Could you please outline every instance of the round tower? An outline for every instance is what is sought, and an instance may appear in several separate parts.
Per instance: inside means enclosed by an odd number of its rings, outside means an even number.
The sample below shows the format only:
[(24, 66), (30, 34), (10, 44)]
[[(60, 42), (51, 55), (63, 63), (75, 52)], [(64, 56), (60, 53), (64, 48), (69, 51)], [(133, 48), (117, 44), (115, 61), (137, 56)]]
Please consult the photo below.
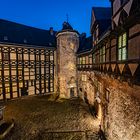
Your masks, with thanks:
[(58, 32), (56, 36), (57, 38), (57, 52), (58, 76), (58, 91), (60, 95), (60, 97), (67, 98), (76, 97), (77, 95), (77, 78), (76, 61), (76, 53), (79, 46), (79, 35), (77, 31), (73, 30), (72, 26), (67, 22), (65, 22), (64, 21), (62, 30)]

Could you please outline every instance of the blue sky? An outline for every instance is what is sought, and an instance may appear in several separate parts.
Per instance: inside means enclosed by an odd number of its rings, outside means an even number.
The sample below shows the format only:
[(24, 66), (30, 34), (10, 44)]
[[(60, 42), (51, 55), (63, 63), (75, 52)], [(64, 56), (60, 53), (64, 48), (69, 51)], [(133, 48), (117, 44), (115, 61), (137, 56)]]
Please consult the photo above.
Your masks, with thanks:
[(69, 17), (69, 22), (73, 27), (73, 28), (77, 30), (81, 33), (85, 31), (89, 37), (90, 33), (90, 26), (91, 12), (91, 8), (94, 6), (108, 7), (110, 4), (109, 0), (0, 0), (0, 18), (2, 19), (6, 19), (12, 21), (13, 21), (27, 25), (43, 29), (48, 29), (53, 26), (54, 30), (61, 30), (63, 21), (66, 21), (66, 16), (68, 13)]

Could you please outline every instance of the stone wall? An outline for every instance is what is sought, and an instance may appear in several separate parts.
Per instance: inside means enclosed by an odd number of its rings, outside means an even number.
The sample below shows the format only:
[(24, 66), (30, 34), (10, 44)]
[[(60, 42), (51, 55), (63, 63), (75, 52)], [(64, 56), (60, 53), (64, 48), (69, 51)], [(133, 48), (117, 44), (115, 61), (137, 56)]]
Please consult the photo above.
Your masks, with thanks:
[[(98, 117), (101, 117), (101, 122), (100, 122), (108, 140), (139, 140), (140, 138), (140, 91), (140, 87), (136, 86), (129, 86), (128, 83), (122, 81), (118, 79), (115, 79), (111, 76), (106, 75), (98, 72), (78, 72), (78, 79), (79, 91), (80, 97), (84, 99), (84, 93), (87, 93), (87, 98), (89, 101), (89, 103), (93, 103), (97, 107), (96, 103), (98, 103), (98, 109), (99, 111), (99, 106), (101, 106), (101, 112), (97, 112)], [(86, 75), (87, 79), (83, 79), (83, 82), (82, 79), (82, 75)]]

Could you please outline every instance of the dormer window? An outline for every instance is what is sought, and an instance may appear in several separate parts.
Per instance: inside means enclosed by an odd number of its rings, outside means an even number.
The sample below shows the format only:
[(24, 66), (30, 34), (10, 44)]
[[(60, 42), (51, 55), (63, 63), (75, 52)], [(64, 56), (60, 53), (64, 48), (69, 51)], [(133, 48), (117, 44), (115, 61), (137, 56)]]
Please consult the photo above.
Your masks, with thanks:
[(27, 40), (25, 39), (22, 41), (25, 43), (27, 43)]
[(8, 37), (6, 36), (4, 36), (4, 41), (7, 41), (8, 39)]
[(49, 46), (52, 46), (52, 43), (49, 43)]
[(50, 27), (50, 35), (54, 35), (53, 27)]

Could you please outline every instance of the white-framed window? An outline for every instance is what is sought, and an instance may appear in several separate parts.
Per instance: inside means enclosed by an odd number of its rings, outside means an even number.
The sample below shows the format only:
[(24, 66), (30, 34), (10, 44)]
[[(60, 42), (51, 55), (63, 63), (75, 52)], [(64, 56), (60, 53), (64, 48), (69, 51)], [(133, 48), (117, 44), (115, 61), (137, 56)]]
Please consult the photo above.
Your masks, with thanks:
[(119, 36), (118, 41), (118, 60), (122, 61), (120, 60), (126, 60), (127, 58), (127, 51), (126, 47), (127, 43), (127, 36), (126, 32), (124, 33), (123, 34)]

